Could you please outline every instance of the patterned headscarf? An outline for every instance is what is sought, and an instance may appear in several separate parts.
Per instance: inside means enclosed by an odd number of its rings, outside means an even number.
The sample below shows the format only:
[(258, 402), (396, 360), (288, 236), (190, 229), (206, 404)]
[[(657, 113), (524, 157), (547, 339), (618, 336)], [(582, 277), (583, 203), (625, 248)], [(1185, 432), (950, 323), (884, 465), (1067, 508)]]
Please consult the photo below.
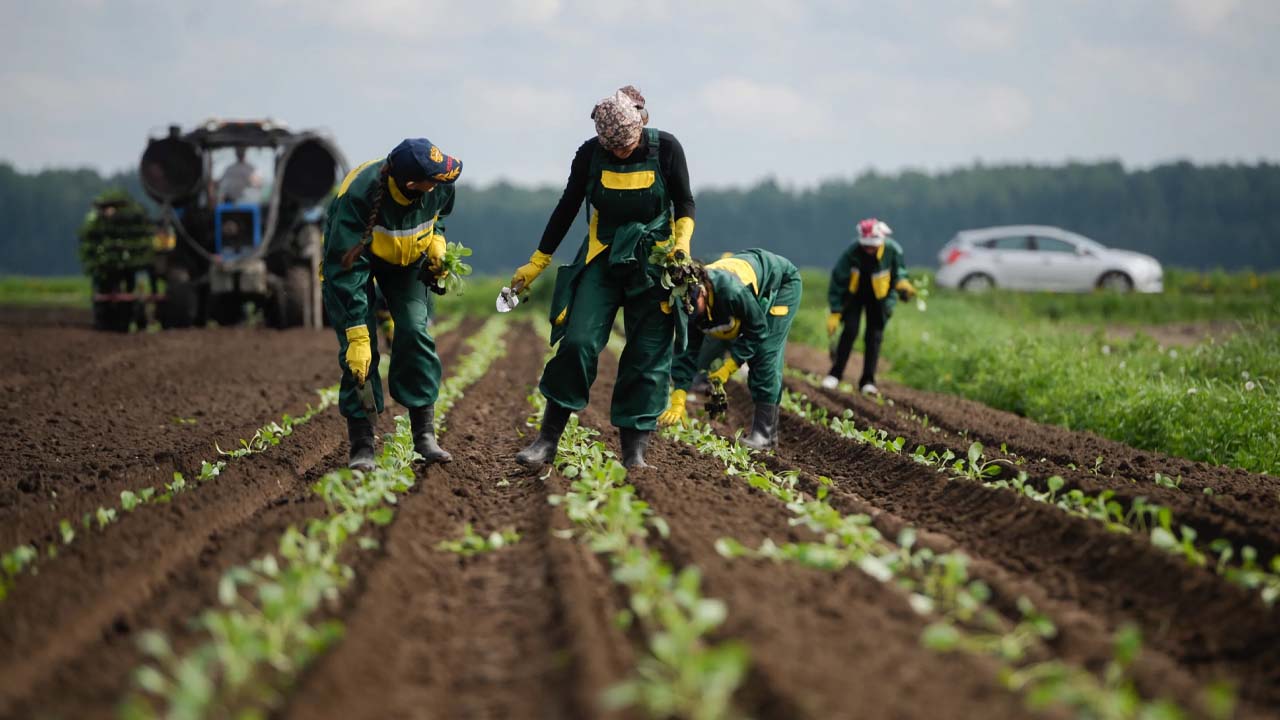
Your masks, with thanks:
[[(643, 103), (637, 104), (636, 100), (626, 92), (626, 88), (601, 100), (593, 110), (591, 116), (595, 123), (600, 144), (607, 150), (620, 150), (636, 144), (639, 140), (644, 123), (642, 112)], [(630, 88), (637, 96), (639, 91)]]
[(640, 111), (644, 124), (648, 124), (649, 114), (646, 108), (646, 102), (645, 98), (638, 88), (632, 85), (628, 85), (619, 89), (620, 92), (626, 95), (635, 103), (635, 107)]

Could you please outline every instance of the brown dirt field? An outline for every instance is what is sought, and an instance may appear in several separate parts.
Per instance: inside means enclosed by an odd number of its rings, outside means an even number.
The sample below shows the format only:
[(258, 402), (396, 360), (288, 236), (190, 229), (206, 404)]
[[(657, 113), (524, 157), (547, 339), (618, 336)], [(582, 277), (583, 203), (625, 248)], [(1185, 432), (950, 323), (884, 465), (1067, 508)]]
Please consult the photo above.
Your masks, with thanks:
[[(419, 485), (400, 499), (394, 522), (376, 532), (380, 547), (346, 557), (357, 578), (326, 616), (343, 622), (346, 635), (297, 679), (277, 717), (601, 718), (600, 693), (631, 673), (646, 642), (615, 622), (629, 600), (611, 577), (607, 559), (560, 535), (571, 523), (547, 498), (568, 487), (560, 475), (524, 473), (510, 458), (526, 441), (527, 394), (539, 376), (544, 343), (518, 324), (506, 335), (510, 351), (453, 407), (442, 442), (455, 462), (419, 471)], [(1011, 617), (1017, 596), (1028, 596), (1059, 625), (1052, 655), (1097, 670), (1108, 660), (1110, 634), (1129, 621), (1143, 629), (1146, 645), (1134, 674), (1145, 696), (1169, 696), (1193, 708), (1201, 684), (1226, 677), (1240, 684), (1240, 718), (1280, 716), (1280, 614), (1247, 592), (1137, 540), (1007, 492), (950, 480), (924, 467), (784, 415), (781, 450), (764, 460), (776, 470), (795, 469), (810, 492), (821, 474), (835, 480), (831, 504), (846, 513), (867, 513), (887, 538), (911, 524), (927, 547), (969, 554), (972, 573), (992, 586), (996, 609)], [(335, 376), (331, 333), (210, 330), (124, 337), (92, 332), (65, 313), (38, 319), (26, 311), (0, 311), (0, 323), (22, 338), (0, 352), (0, 397), (17, 417), (20, 442), (0, 451), (0, 534), (12, 542), (41, 542), (56, 532), (57, 519), (118, 499), (119, 491), (167, 480), (175, 468), (190, 474), (218, 443), (229, 444), (285, 412), (296, 414)], [(919, 643), (928, 620), (912, 611), (903, 592), (852, 569), (836, 573), (717, 555), (713, 544), (724, 536), (746, 543), (810, 539), (778, 501), (725, 474), (717, 462), (658, 437), (649, 451), (655, 469), (634, 472), (628, 480), (672, 530), (652, 545), (675, 567), (698, 566), (706, 595), (725, 600), (729, 617), (712, 639), (746, 643), (753, 662), (734, 704), (741, 715), (764, 718), (951, 718), (1031, 716), (1021, 698), (1002, 688), (995, 663), (976, 656), (932, 653)], [(163, 505), (146, 505), (100, 532), (85, 533), (0, 602), (0, 718), (108, 718), (131, 687), (131, 672), (143, 659), (134, 641), (142, 629), (163, 629), (182, 650), (198, 641), (187, 621), (214, 602), (223, 571), (274, 550), (284, 528), (325, 512), (307, 486), (346, 458), (343, 420), (331, 409), (269, 451), (232, 462), (220, 477)], [(820, 404), (933, 447), (966, 448), (971, 438), (1027, 459), (1037, 478), (1056, 472), (1082, 488), (1112, 487), (1125, 498), (1142, 494), (1173, 506), (1186, 522), (1264, 547), (1280, 541), (1276, 508), (1256, 502), (1270, 480), (1155, 455), (890, 384), (887, 405), (795, 385)], [(515, 527), (522, 540), (497, 552), (466, 558), (436, 549), (439, 542), (460, 537), (467, 522), (481, 533)], [(606, 352), (590, 406), (579, 416), (617, 451), (607, 409), (617, 362)], [(471, 319), (439, 342), (446, 375), (480, 321)], [(750, 403), (741, 387), (734, 389), (726, 434), (745, 423)], [(1183, 491), (1161, 491), (1146, 480), (1153, 470), (1183, 477)], [(1066, 466), (1092, 467), (1098, 453), (1106, 459), (1099, 475)], [(193, 426), (169, 422), (204, 410)], [(1198, 487), (1211, 484), (1220, 495), (1201, 498)], [(932, 431), (910, 416), (928, 414)], [(220, 349), (226, 362), (205, 364)]]
[[(1280, 552), (1280, 478), (1137, 449), (1096, 435), (1040, 423), (963, 398), (920, 390), (892, 382), (880, 382), (883, 400), (826, 389), (794, 379), (786, 379), (787, 389), (804, 393), (816, 405), (836, 414), (851, 408), (859, 427), (870, 425), (906, 439), (908, 451), (922, 444), (932, 450), (950, 449), (961, 457), (973, 441), (982, 442), (987, 459), (1001, 459), (1041, 481), (1055, 474), (1067, 480), (1067, 489), (1078, 488), (1092, 494), (1109, 488), (1125, 506), (1139, 496), (1171, 508), (1179, 521), (1195, 528), (1203, 538), (1228, 538), (1235, 546), (1252, 545), (1268, 558)], [(788, 364), (808, 372), (825, 373), (829, 366), (823, 352), (803, 346), (788, 347)], [(1178, 489), (1155, 485), (1154, 474), (1180, 479)]]
[[(781, 718), (1013, 717), (1030, 716), (1015, 697), (998, 685), (993, 665), (967, 655), (937, 655), (920, 646), (919, 635), (927, 622), (910, 609), (903, 594), (853, 569), (834, 574), (788, 564), (724, 559), (714, 549), (715, 540), (727, 536), (752, 546), (769, 537), (776, 542), (804, 539), (789, 524), (790, 514), (783, 505), (738, 479), (727, 478), (718, 462), (656, 436), (648, 456), (655, 469), (636, 472), (629, 478), (639, 494), (672, 528), (661, 550), (677, 568), (693, 563), (703, 572), (705, 595), (726, 601), (730, 615), (718, 636), (745, 641), (751, 650), (753, 671), (740, 708), (746, 716)], [(599, 430), (614, 452), (619, 452), (616, 431), (608, 425), (608, 407), (617, 365), (614, 357), (602, 356), (600, 375), (582, 422)]]
[[(232, 461), (218, 478), (176, 497), (170, 505), (146, 504), (100, 532), (86, 530), (54, 559), (40, 563), (38, 574), (18, 578), (13, 592), (0, 606), (0, 717), (107, 717), (129, 687), (129, 672), (143, 659), (134, 644), (135, 631), (163, 628), (180, 641), (190, 634), (186, 621), (215, 600), (217, 581), (225, 569), (274, 550), (279, 534), (290, 524), (324, 512), (323, 506), (310, 498), (309, 483), (345, 460), (345, 424), (333, 408), (301, 427), (274, 449)], [(272, 344), (281, 377), (286, 367), (305, 368), (312, 357), (325, 357), (322, 385), (337, 379), (333, 359), (335, 344), (330, 333), (207, 330), (206, 352), (219, 343)], [(473, 322), (440, 340), (440, 353), (447, 366), (458, 354), (464, 332)], [(193, 441), (193, 457), (213, 459), (215, 438), (206, 434), (200, 442)], [(124, 437), (143, 437), (147, 431), (120, 421), (115, 430)], [(198, 398), (216, 398), (220, 387), (206, 379)], [(289, 405), (287, 399), (260, 422), (279, 417)], [(309, 388), (295, 392), (293, 402), (312, 392)], [(223, 385), (242, 382), (239, 378), (220, 377)], [(252, 432), (260, 421), (251, 421), (240, 433)], [(177, 332), (189, 342), (200, 333)], [(106, 336), (123, 340), (140, 340), (146, 337)], [(138, 487), (143, 481), (129, 479), (127, 487)]]
[[(1150, 659), (1170, 672), (1146, 670), (1140, 677), (1146, 689), (1177, 695), (1186, 704), (1194, 699), (1196, 685), (1230, 677), (1241, 683), (1241, 695), (1264, 706), (1279, 707), (1280, 609), (1266, 607), (1255, 594), (1151, 546), (1146, 540), (1108, 531), (1099, 523), (1074, 517), (1010, 491), (990, 489), (976, 483), (952, 480), (907, 458), (848, 440), (789, 413), (783, 413), (775, 470), (799, 469), (811, 477), (824, 474), (834, 480), (839, 491), (831, 503), (846, 512), (889, 513), (886, 531), (902, 522), (935, 535), (945, 549), (960, 550), (997, 571), (995, 578), (1029, 596), (1047, 599), (1058, 607), (1048, 614), (1064, 632), (1055, 650), (1095, 668), (1108, 654), (1107, 638), (1124, 622), (1136, 623), (1143, 632), (1146, 648), (1166, 657)], [(745, 387), (735, 384), (730, 393), (732, 411), (724, 432), (748, 425), (751, 402)]]
[[(285, 716), (298, 718), (473, 717), (592, 717), (598, 693), (623, 677), (632, 660), (629, 641), (612, 627), (612, 618), (619, 608), (606, 572), (588, 552), (551, 534), (569, 523), (546, 497), (563, 489), (523, 470), (511, 459), (522, 446), (527, 412), (524, 400), (541, 372), (541, 353), (518, 350), (539, 345), (531, 330), (521, 326), (508, 339), (509, 353), (455, 406), (442, 444), (455, 455), (451, 465), (430, 470), (421, 488), (403, 501), (387, 538), (385, 553), (377, 558), (344, 620), (348, 638), (316, 666), (302, 684)], [(467, 522), (482, 534), (511, 527), (522, 535), (520, 542), (499, 552), (466, 558), (435, 549), (439, 542), (460, 537)]]

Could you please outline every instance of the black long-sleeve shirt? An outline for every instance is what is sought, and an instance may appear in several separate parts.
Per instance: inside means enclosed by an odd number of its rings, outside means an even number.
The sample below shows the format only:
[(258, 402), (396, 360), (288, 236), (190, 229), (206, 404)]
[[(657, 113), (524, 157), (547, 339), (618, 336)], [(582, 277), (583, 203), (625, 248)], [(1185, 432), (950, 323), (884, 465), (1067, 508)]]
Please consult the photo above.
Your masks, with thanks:
[[(580, 145), (572, 162), (569, 177), (561, 197), (546, 225), (538, 249), (545, 254), (553, 254), (564, 238), (585, 198), (592, 155), (599, 146), (598, 138), (594, 137)], [(691, 189), (685, 154), (678, 140), (669, 132), (659, 131), (658, 138), (659, 168), (674, 208), (675, 218), (694, 217), (695, 205)], [(643, 141), (624, 162), (610, 156), (612, 161), (627, 163), (638, 163), (648, 159), (649, 146)]]

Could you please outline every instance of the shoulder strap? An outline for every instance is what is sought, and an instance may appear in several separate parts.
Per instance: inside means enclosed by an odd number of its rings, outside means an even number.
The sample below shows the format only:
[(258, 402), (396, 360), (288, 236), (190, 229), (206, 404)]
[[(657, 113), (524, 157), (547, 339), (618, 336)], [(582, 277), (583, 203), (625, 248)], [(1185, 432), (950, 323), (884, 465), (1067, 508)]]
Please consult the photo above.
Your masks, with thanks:
[(590, 221), (590, 207), (591, 197), (596, 183), (600, 175), (600, 153), (604, 152), (603, 147), (599, 145), (597, 140), (597, 146), (593, 149), (590, 160), (587, 181), (584, 196), (584, 219), (589, 227)]

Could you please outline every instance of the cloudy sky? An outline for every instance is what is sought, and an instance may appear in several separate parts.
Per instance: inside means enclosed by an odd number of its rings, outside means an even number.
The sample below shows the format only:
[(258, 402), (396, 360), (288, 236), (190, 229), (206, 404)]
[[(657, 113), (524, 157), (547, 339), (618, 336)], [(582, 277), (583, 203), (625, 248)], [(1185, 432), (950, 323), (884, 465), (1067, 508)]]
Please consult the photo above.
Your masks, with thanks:
[(767, 176), (804, 187), (866, 169), (939, 168), (982, 162), (1117, 158), (1139, 167), (1182, 157), (1201, 161), (1280, 160), (1280, 0), (648, 0), (637, 4), (596, 0), (207, 0), (0, 0), (0, 158), (26, 170), (55, 166), (88, 166), (109, 171), (133, 166), (149, 132), (210, 117), (275, 117), (298, 127), (328, 128), (353, 162), (383, 154), (402, 137), (424, 135), (463, 160), (472, 182), (561, 183), (574, 149), (594, 131), (588, 115), (594, 102), (621, 84), (634, 83), (646, 93), (654, 126), (674, 132), (685, 145), (695, 186), (743, 185)]

